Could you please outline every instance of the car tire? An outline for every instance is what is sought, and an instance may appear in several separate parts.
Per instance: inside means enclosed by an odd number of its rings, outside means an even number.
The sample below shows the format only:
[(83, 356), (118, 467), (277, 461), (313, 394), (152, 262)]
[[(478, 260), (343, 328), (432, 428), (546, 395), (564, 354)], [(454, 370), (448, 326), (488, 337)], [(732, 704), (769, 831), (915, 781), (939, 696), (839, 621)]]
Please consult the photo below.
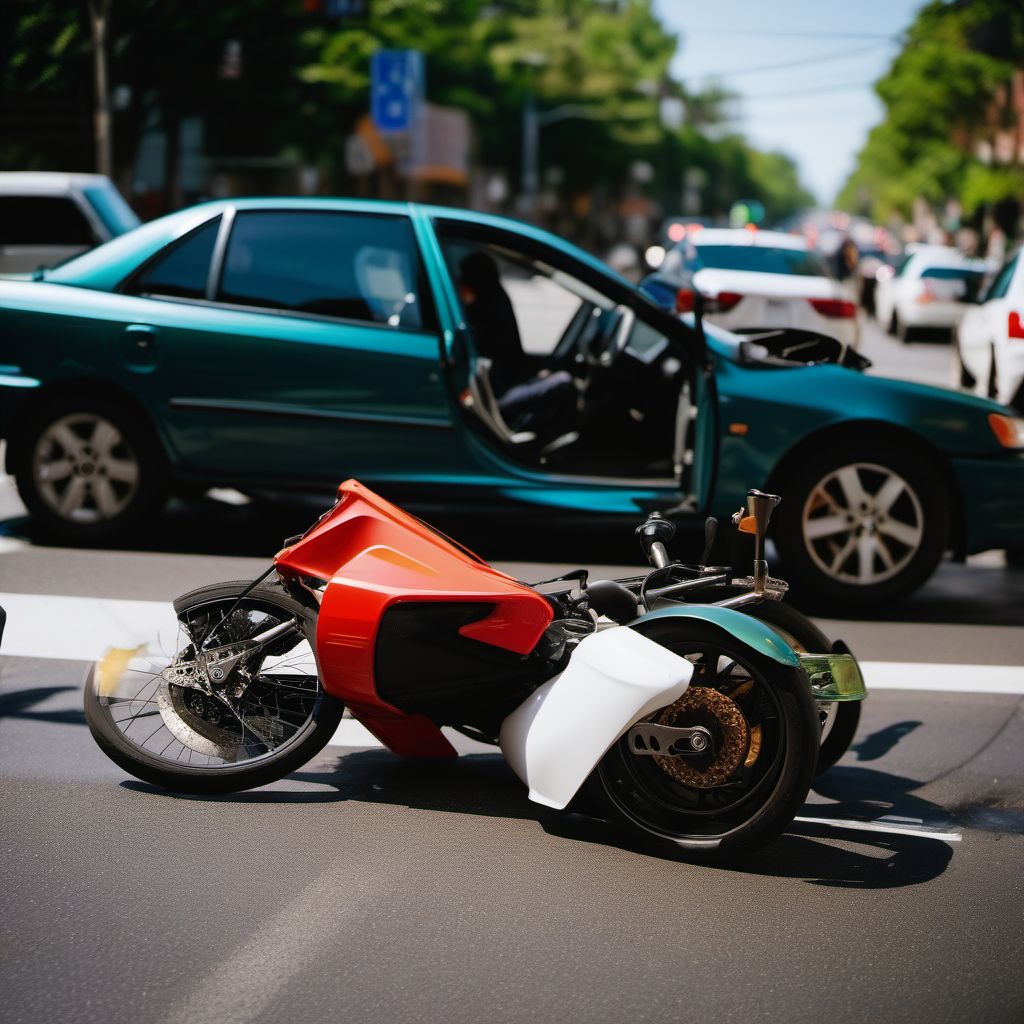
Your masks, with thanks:
[(989, 372), (987, 386), (987, 397), (993, 400), (998, 400), (998, 395), (999, 387), (995, 345), (991, 347)]
[(100, 544), (129, 535), (145, 518), (159, 511), (167, 495), (167, 463), (165, 453), (151, 426), (139, 414), (114, 399), (62, 396), (31, 411), (11, 442), (10, 465), (20, 495), (39, 533), (49, 539), (72, 544)]
[(960, 388), (969, 391), (973, 391), (977, 385), (977, 381), (967, 368), (964, 362), (960, 345), (959, 334), (954, 331), (953, 340), (955, 359), (955, 370), (958, 382)]
[(893, 317), (895, 326), (893, 333), (900, 342), (905, 345), (910, 344), (912, 339), (911, 328), (900, 318), (894, 313)]
[(895, 310), (894, 309), (889, 318), (886, 328), (886, 332), (890, 335), (895, 337), (897, 335), (898, 321)]
[(950, 496), (937, 467), (910, 451), (886, 450), (877, 444), (852, 442), (804, 460), (781, 480), (777, 488), (784, 498), (773, 519), (773, 536), (797, 601), (811, 602), (816, 613), (825, 608), (872, 610), (910, 594), (932, 574), (944, 554), (949, 534)]

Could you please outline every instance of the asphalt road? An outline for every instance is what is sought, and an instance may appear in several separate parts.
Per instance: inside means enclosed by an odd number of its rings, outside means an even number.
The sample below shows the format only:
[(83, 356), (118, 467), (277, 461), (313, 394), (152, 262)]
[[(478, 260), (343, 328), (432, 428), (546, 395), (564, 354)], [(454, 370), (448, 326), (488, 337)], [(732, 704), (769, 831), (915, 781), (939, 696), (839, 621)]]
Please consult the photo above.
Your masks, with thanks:
[[(371, 1022), (705, 1020), (1004, 1022), (1024, 1017), (1022, 954), (1024, 839), (1024, 571), (1007, 569), (998, 553), (947, 566), (914, 598), (867, 621), (820, 621), (825, 632), (846, 638), (879, 684), (867, 703), (853, 750), (818, 782), (799, 820), (780, 840), (745, 861), (717, 866), (641, 853), (594, 819), (554, 814), (533, 805), (499, 756), (461, 739), (462, 759), (439, 766), (408, 763), (342, 736), (305, 769), (270, 787), (233, 797), (193, 799), (169, 796), (125, 776), (92, 744), (79, 708), (85, 649), (141, 625), (150, 610), (196, 584), (255, 575), (304, 507), (205, 501), (171, 510), (148, 550), (72, 551), (35, 544), (8, 483), (0, 482), (0, 595), (11, 613), (0, 663), (0, 1017), (10, 1022), (242, 1022), (324, 1020)], [(864, 347), (881, 363), (939, 383), (949, 351), (933, 345), (903, 349), (871, 332)], [(562, 557), (527, 564), (531, 541), (505, 566), (527, 580), (558, 572)]]

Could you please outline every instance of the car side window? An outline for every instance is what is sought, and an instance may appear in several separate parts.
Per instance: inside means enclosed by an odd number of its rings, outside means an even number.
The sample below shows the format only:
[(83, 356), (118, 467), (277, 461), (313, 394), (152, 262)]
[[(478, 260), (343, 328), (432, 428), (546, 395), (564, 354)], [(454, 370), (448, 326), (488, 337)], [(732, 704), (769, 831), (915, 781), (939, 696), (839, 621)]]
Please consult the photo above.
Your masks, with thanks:
[(72, 199), (60, 196), (0, 196), (0, 245), (13, 246), (94, 246), (100, 241), (83, 213)]
[(1005, 297), (1018, 262), (1019, 257), (1015, 257), (1005, 264), (994, 279), (980, 301), (985, 302)]
[(236, 215), (228, 246), (217, 299), (225, 303), (371, 323), (392, 328), (418, 330), (430, 327), (432, 318), (428, 287), (422, 269), (411, 224), (406, 217), (314, 211), (242, 211)]
[(169, 246), (141, 269), (128, 283), (123, 290), (130, 294), (178, 298), (201, 299), (206, 297), (209, 272), (221, 220), (218, 216)]

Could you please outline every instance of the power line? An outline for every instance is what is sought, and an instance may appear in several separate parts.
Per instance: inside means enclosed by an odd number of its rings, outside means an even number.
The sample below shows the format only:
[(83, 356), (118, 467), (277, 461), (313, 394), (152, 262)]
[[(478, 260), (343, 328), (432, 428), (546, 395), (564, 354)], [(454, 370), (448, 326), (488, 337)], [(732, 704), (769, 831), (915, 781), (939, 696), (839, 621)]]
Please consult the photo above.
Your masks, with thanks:
[[(765, 65), (731, 71), (722, 77), (731, 78), (758, 73), (770, 72), (838, 60), (857, 55), (878, 50), (883, 45), (889, 45), (876, 42), (868, 45), (803, 59), (770, 65)], [(889, 44), (897, 42), (896, 37), (889, 37)], [(706, 75), (705, 78), (714, 76)]]
[(861, 39), (894, 40), (898, 37), (888, 33), (856, 33), (805, 31), (765, 31), (743, 30), (699, 30), (686, 32), (686, 35), (702, 36), (749, 37), (778, 37), (824, 39), (838, 38), (843, 39)]
[(865, 89), (873, 85), (875, 80), (873, 79), (859, 82), (820, 86), (811, 85), (798, 89), (772, 93), (750, 94), (743, 95), (742, 99), (755, 101), (780, 99), (798, 97), (812, 97), (822, 94)]

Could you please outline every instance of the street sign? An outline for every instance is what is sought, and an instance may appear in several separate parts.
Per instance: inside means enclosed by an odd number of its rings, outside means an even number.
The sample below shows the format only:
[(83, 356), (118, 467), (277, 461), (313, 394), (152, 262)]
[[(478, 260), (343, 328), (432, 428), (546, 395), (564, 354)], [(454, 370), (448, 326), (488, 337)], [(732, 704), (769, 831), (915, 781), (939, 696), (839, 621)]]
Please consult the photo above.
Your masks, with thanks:
[(414, 50), (380, 50), (373, 54), (371, 82), (371, 116), (377, 131), (384, 133), (404, 133), (411, 130), (424, 92), (424, 58), (421, 52)]

